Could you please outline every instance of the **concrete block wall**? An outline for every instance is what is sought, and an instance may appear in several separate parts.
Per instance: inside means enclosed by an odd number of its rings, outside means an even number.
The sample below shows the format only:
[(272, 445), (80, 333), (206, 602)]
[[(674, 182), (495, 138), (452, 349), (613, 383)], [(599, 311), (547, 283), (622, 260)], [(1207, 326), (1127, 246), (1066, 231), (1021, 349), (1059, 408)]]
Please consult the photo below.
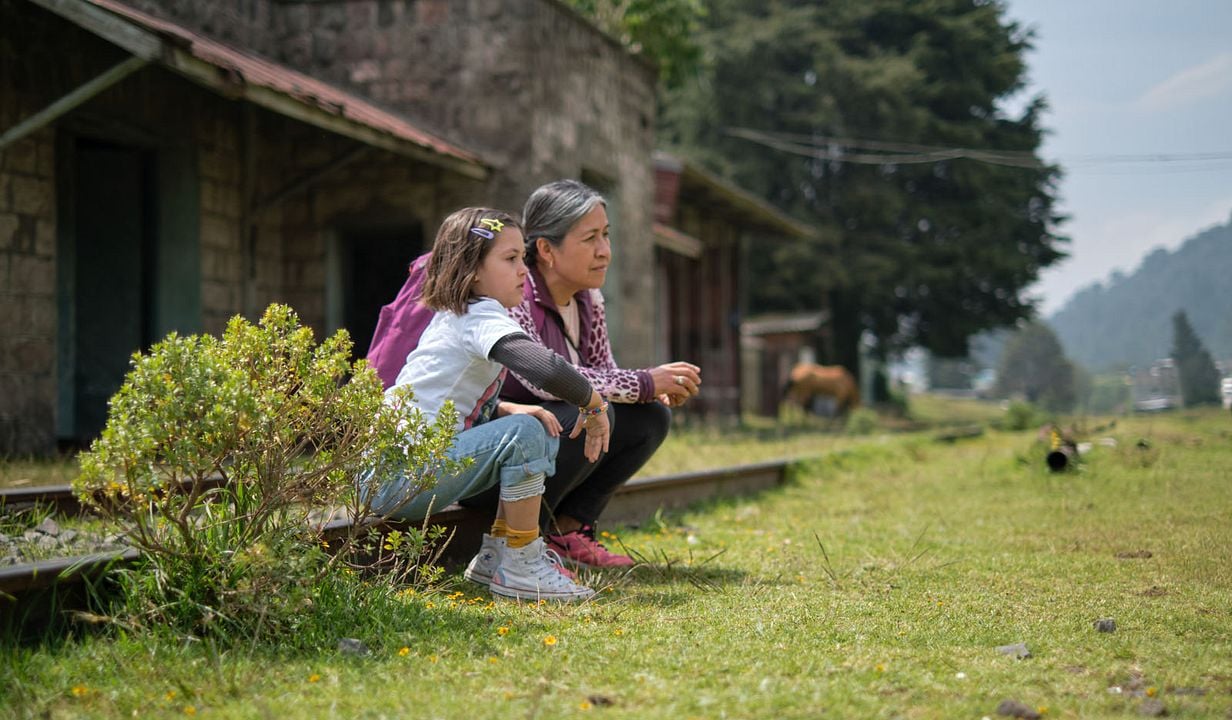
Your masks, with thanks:
[[(56, 280), (56, 135), (53, 128), (44, 128), (0, 151), (0, 453), (18, 455), (45, 451), (54, 445), (57, 309)], [(57, 97), (125, 56), (110, 50), (23, 0), (0, 0), (0, 129), (7, 130), (45, 107)], [(79, 51), (65, 58), (58, 49), (75, 46)]]
[[(56, 288), (55, 279), (55, 199), (53, 189), (55, 143), (53, 133), (44, 130), (0, 152), (0, 399), (0, 452), (26, 454), (47, 446), (53, 441), (55, 381)], [(13, 123), (10, 115), (0, 112), (0, 127), (8, 127)]]

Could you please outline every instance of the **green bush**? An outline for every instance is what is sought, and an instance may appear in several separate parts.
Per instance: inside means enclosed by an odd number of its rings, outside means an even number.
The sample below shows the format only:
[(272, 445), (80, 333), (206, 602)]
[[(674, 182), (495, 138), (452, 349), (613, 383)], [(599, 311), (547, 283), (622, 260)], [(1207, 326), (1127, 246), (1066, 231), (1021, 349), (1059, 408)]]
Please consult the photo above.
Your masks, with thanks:
[(1022, 401), (1012, 401), (1006, 410), (1003, 426), (1004, 429), (1013, 431), (1034, 428), (1044, 423), (1045, 419), (1038, 408), (1028, 402)]
[[(406, 499), (433, 484), (431, 469), (450, 469), (444, 455), (452, 440), (452, 410), (429, 425), (409, 403), (385, 404), (380, 380), (364, 361), (350, 362), (351, 342), (343, 330), (316, 346), (311, 333), (287, 306), (271, 305), (256, 326), (236, 316), (221, 337), (170, 335), (144, 355), (136, 354), (123, 386), (111, 400), (106, 428), (80, 460), (82, 471), (74, 486), (81, 500), (121, 522), (130, 543), (142, 551), (143, 563), (121, 575), (128, 621), (147, 621), (191, 632), (211, 632), (229, 637), (284, 634), (295, 629), (326, 577), (345, 571), (347, 563), (376, 542), (365, 534), (373, 515), (360, 476), (370, 468), (375, 478), (417, 471)], [(319, 519), (324, 508), (349, 519), (354, 532), (329, 554), (324, 552)], [(397, 555), (400, 580), (410, 576), (429, 539), (422, 534), (394, 550), (375, 548), (387, 563)]]
[(845, 429), (848, 434), (855, 435), (866, 435), (875, 432), (879, 426), (879, 416), (874, 410), (867, 408), (857, 408), (849, 413), (846, 422)]

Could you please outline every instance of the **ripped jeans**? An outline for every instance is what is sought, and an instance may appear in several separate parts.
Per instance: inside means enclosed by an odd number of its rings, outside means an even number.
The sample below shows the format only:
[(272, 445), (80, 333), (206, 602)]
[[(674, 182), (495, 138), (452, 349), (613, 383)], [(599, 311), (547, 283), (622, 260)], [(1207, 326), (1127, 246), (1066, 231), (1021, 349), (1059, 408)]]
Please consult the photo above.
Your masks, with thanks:
[(472, 457), (473, 462), (458, 473), (438, 478), (435, 486), (418, 494), (400, 507), (396, 506), (404, 500), (408, 481), (405, 476), (397, 476), (381, 482), (371, 503), (373, 511), (406, 521), (420, 521), (431, 512), (438, 512), (461, 499), (476, 495), (499, 484), (500, 500), (515, 501), (543, 495), (545, 476), (554, 474), (559, 438), (548, 436), (541, 422), (530, 415), (510, 415), (477, 425), (456, 435), (447, 456), (454, 461)]

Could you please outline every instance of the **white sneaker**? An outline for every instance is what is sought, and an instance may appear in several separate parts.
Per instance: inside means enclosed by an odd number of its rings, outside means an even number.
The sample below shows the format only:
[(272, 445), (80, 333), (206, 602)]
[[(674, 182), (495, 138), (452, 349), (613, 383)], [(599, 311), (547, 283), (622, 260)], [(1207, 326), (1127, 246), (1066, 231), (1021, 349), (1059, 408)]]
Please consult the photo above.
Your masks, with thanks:
[(587, 599), (595, 594), (592, 589), (580, 585), (564, 575), (548, 556), (546, 547), (542, 537), (521, 548), (511, 548), (506, 545), (501, 552), (499, 565), (492, 574), (490, 590), (493, 594), (518, 599), (575, 601)]
[(469, 563), (463, 574), (464, 578), (469, 581), (484, 585), (490, 584), (494, 572), (500, 564), (502, 553), (508, 545), (505, 537), (496, 537), (484, 532), (479, 550)]
[[(469, 563), (463, 574), (465, 579), (485, 586), (490, 584), (494, 572), (500, 563), (502, 553), (507, 548), (507, 539), (503, 537), (497, 537), (484, 533), (482, 537), (481, 546), (479, 550)], [(548, 548), (545, 552), (546, 558), (561, 574), (571, 580), (575, 579), (575, 573), (566, 566), (555, 550)]]

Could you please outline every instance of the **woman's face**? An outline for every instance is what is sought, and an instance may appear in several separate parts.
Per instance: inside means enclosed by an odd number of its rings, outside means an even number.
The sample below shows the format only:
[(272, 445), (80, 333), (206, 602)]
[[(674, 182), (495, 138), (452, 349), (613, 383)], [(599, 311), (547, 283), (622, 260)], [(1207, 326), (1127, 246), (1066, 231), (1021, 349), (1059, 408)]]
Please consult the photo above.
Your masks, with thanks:
[[(546, 262), (548, 268), (544, 270), (545, 274), (554, 274), (560, 280), (579, 289), (597, 289), (603, 286), (611, 258), (610, 227), (604, 205), (598, 204), (578, 221), (569, 231), (559, 246), (548, 246), (546, 255), (541, 251), (540, 262)], [(542, 250), (547, 243), (543, 242), (540, 246)]]

